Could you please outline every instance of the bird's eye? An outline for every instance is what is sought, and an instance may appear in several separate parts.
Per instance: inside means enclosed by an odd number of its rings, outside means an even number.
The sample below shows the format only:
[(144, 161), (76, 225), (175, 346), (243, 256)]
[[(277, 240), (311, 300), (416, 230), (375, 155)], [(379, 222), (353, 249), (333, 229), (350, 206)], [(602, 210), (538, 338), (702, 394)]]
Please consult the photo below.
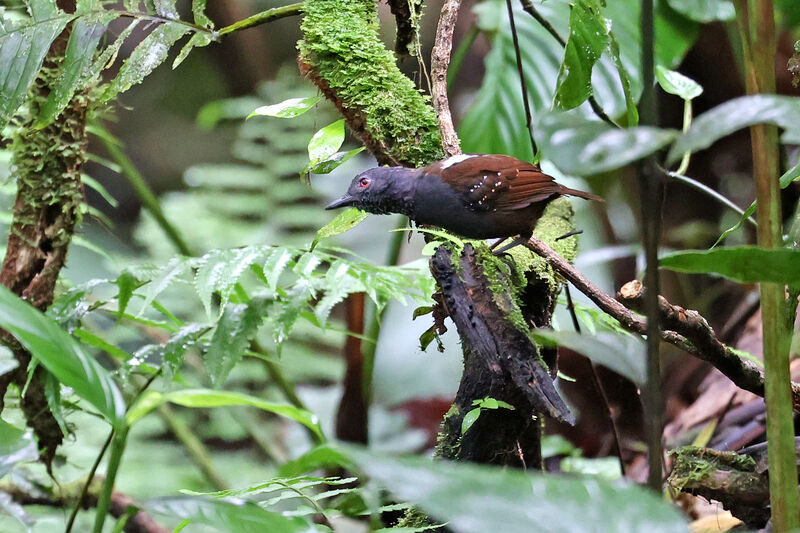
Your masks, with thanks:
[(371, 183), (371, 180), (369, 178), (365, 177), (364, 177), (360, 179), (359, 183), (360, 187), (365, 188)]

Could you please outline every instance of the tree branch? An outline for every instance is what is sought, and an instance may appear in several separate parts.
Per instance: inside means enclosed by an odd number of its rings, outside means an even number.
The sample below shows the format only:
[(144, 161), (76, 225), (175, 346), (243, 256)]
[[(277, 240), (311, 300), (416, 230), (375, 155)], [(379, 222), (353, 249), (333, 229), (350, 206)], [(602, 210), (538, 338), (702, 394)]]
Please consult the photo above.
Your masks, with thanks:
[[(762, 397), (764, 396), (764, 372), (756, 363), (738, 356), (732, 348), (719, 341), (713, 330), (696, 311), (683, 309), (670, 303), (664, 298), (659, 296), (660, 313), (664, 328), (660, 333), (661, 339), (680, 348), (699, 359), (709, 362), (739, 387)], [(633, 312), (592, 283), (548, 246), (537, 238), (533, 238), (524, 245), (545, 259), (554, 269), (594, 302), (599, 308), (619, 321), (624, 328), (639, 334), (646, 334), (647, 323), (644, 318)], [(620, 295), (627, 302), (638, 305), (644, 291), (640, 282), (631, 282), (622, 287)], [(800, 385), (792, 382), (792, 397), (796, 409), (800, 409)]]
[(451, 156), (461, 153), (460, 142), (454, 127), (450, 109), (447, 91), (447, 73), (451, 57), (454, 30), (460, 6), (462, 0), (445, 0), (442, 7), (431, 57), (431, 65), (432, 83), (431, 87), (433, 107), (436, 113), (442, 140), (442, 145), (447, 155)]
[[(101, 477), (95, 477), (91, 484), (92, 489), (84, 495), (81, 491), (84, 485), (81, 480), (61, 487), (56, 486), (53, 493), (46, 494), (44, 493), (34, 494), (17, 485), (11, 484), (0, 486), (0, 491), (6, 493), (17, 503), (21, 505), (41, 505), (60, 508), (73, 506), (80, 497), (80, 507), (86, 509), (97, 506), (98, 494), (103, 482)], [(169, 530), (157, 524), (153, 518), (140, 508), (136, 513), (128, 518), (122, 530), (127, 533), (167, 533)], [(118, 519), (129, 513), (129, 509), (139, 507), (130, 497), (122, 493), (115, 491), (111, 495), (110, 515)]]

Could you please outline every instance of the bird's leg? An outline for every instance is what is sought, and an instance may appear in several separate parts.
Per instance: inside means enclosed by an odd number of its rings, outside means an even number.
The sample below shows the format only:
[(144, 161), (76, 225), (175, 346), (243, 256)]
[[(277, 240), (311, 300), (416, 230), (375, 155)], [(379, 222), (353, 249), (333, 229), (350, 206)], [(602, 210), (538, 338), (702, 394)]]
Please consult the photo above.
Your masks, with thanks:
[(492, 251), (496, 248), (508, 238), (504, 237), (502, 238), (501, 238), (496, 241), (489, 247), (490, 251)]
[(583, 230), (573, 230), (571, 231), (566, 233), (560, 236), (555, 239), (556, 241), (564, 239), (573, 236), (578, 235), (583, 233)]
[[(511, 242), (497, 250), (493, 251), (493, 255), (497, 256), (501, 255), (505, 252), (517, 246), (526, 242), (530, 239), (531, 235), (520, 235)], [(501, 240), (494, 244), (492, 248), (493, 248), (503, 241), (505, 239), (501, 239)]]

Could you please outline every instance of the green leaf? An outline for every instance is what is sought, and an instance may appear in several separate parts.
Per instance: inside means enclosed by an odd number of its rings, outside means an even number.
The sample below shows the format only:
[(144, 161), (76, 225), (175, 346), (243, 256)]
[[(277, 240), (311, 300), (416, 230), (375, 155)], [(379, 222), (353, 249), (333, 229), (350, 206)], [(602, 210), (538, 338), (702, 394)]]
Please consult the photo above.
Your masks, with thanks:
[(208, 331), (209, 327), (199, 324), (188, 324), (171, 335), (164, 347), (163, 354), (163, 378), (170, 382), (179, 370), (183, 362), (183, 358), (188, 348), (195, 344), (200, 337)]
[(356, 208), (348, 208), (341, 212), (330, 222), (318, 230), (310, 249), (313, 250), (319, 242), (323, 239), (335, 236), (347, 232), (359, 224), (369, 216), (368, 212), (360, 210)]
[(217, 292), (220, 294), (220, 307), (224, 307), (239, 280), (248, 270), (250, 266), (263, 260), (270, 249), (256, 246), (221, 250), (213, 250), (202, 257), (196, 271), (193, 283), (208, 315), (211, 316), (211, 305), (212, 295)]
[(8, 28), (0, 27), (0, 131), (5, 127), (25, 98), (29, 89), (40, 70), (45, 56), (54, 40), (75, 16), (62, 13), (57, 14), (42, 6), (49, 3), (55, 11), (55, 3), (34, 2), (31, 4), (35, 20), (27, 25), (15, 28), (9, 24)]
[(317, 163), (310, 167), (310, 172), (317, 174), (325, 174), (329, 173), (365, 149), (363, 146), (346, 152), (338, 152)]
[(300, 423), (311, 429), (320, 439), (324, 440), (317, 416), (307, 411), (287, 404), (282, 404), (266, 401), (253, 396), (232, 392), (207, 389), (185, 389), (167, 393), (148, 391), (141, 396), (137, 403), (132, 406), (127, 415), (128, 424), (133, 424), (158, 406), (168, 402), (191, 408), (208, 408), (232, 406), (250, 406), (285, 417)]
[(601, 12), (601, 5), (600, 0), (577, 0), (572, 4), (569, 18), (570, 31), (564, 54), (564, 59), (559, 70), (555, 97), (554, 101), (556, 106), (565, 109), (571, 109), (577, 107), (585, 101), (593, 94), (592, 85), (592, 70), (608, 43), (608, 29), (606, 21)]
[(288, 518), (279, 513), (267, 510), (252, 502), (239, 499), (218, 499), (186, 495), (184, 496), (174, 496), (152, 499), (146, 503), (145, 508), (151, 512), (173, 518), (181, 519), (215, 528), (220, 531), (235, 533), (262, 533), (269, 531), (284, 533), (311, 533), (317, 531), (300, 517)]
[(333, 444), (329, 443), (323, 443), (306, 452), (296, 459), (288, 461), (281, 465), (279, 469), (278, 474), (283, 477), (293, 477), (324, 468), (337, 467), (352, 470), (353, 466), (346, 454)]
[(696, 82), (690, 78), (676, 71), (667, 69), (659, 65), (655, 69), (656, 76), (659, 84), (665, 92), (678, 96), (685, 100), (691, 100), (699, 96), (703, 93), (703, 88)]
[(481, 407), (476, 407), (467, 412), (462, 420), (461, 433), (463, 436), (479, 418), (481, 413)]
[(73, 389), (77, 395), (93, 406), (116, 428), (123, 427), (125, 416), (125, 403), (120, 392), (109, 373), (94, 359), (85, 352), (82, 347), (53, 320), (41, 313), (4, 287), (0, 286), (0, 326), (12, 335), (50, 372), (63, 384)]
[(631, 77), (629, 73), (623, 64), (621, 57), (620, 46), (613, 32), (609, 31), (609, 52), (613, 60), (619, 76), (622, 87), (625, 100), (626, 110), (626, 120), (625, 125), (630, 126), (634, 126), (638, 124), (639, 117), (636, 105), (636, 99), (633, 93)]
[(108, 101), (120, 93), (139, 83), (166, 59), (171, 46), (188, 32), (189, 28), (182, 24), (174, 22), (167, 22), (156, 27), (148, 36), (143, 39), (129, 57), (125, 60), (118, 73), (109, 84), (102, 96), (102, 101)]
[[(478, 17), (478, 26), (492, 37), (492, 48), (485, 58), (485, 75), (476, 99), (458, 129), (464, 152), (509, 154), (529, 162), (533, 156), (526, 129), (515, 56), (504, 1), (490, 0), (476, 4), (474, 10)], [(611, 22), (611, 30), (616, 38), (593, 70), (593, 93), (610, 117), (628, 114), (627, 125), (637, 124), (635, 105), (641, 91), (640, 70), (640, 30), (638, 22), (641, 8), (639, 0), (615, 0), (607, 3), (602, 14)], [(554, 97), (559, 68), (564, 51), (555, 39), (535, 20), (522, 10), (519, 2), (512, 1), (530, 100), (534, 117), (550, 110)], [(697, 36), (698, 25), (679, 16), (661, 1), (656, 7), (656, 62), (670, 67), (677, 65)], [(534, 3), (536, 8), (562, 36), (567, 36), (570, 0), (548, 0)], [(588, 105), (583, 105), (580, 111), (589, 115)], [(623, 77), (621, 86), (618, 77)], [(619, 50), (614, 49), (615, 41)]]
[(517, 470), (440, 461), (417, 457), (392, 458), (348, 446), (346, 451), (361, 470), (376, 483), (387, 488), (398, 500), (410, 502), (435, 519), (447, 523), (447, 528), (460, 533), (484, 533), (497, 530), (500, 523), (503, 533), (529, 533), (540, 528), (553, 532), (580, 532), (601, 530), (608, 533), (618, 532), (645, 531), (649, 533), (686, 532), (688, 524), (677, 509), (646, 489), (622, 480), (613, 482), (602, 479), (544, 474), (530, 474)]
[(204, 357), (212, 384), (217, 388), (222, 386), (233, 367), (241, 360), (252, 339), (262, 323), (271, 300), (261, 297), (255, 297), (245, 304), (226, 304)]
[(618, 457), (601, 457), (595, 458), (573, 457), (566, 457), (560, 462), (560, 467), (563, 472), (579, 474), (583, 474), (589, 476), (593, 476), (608, 480), (614, 480), (622, 478), (622, 474)]
[[(754, 201), (745, 211), (736, 224), (725, 230), (711, 247), (713, 248), (721, 242), (731, 233), (737, 230), (746, 220), (748, 218), (754, 214), (757, 208), (757, 202)], [(800, 179), (800, 163), (797, 163), (796, 165), (787, 171), (780, 177), (779, 182), (780, 188), (785, 189), (791, 183)]]
[(117, 296), (118, 306), (117, 315), (119, 320), (121, 319), (125, 312), (135, 289), (141, 286), (142, 282), (137, 279), (129, 270), (124, 270), (114, 282), (118, 287), (118, 292)]
[(18, 428), (0, 419), (0, 478), (4, 477), (16, 464), (22, 461), (31, 461), (36, 460), (39, 456), (35, 440), (33, 438), (31, 433), (23, 429)]
[(696, 117), (687, 131), (679, 137), (670, 150), (667, 159), (667, 164), (672, 164), (682, 157), (685, 152), (696, 152), (710, 146), (716, 141), (740, 129), (756, 124), (766, 123), (773, 124), (785, 129), (781, 139), (784, 143), (793, 144), (800, 143), (800, 98), (787, 96), (759, 94), (732, 99)]
[(174, 60), (172, 66), (173, 69), (177, 68), (186, 58), (193, 49), (208, 46), (213, 40), (213, 35), (210, 33), (202, 32), (198, 32), (193, 34), (187, 43), (183, 47)]
[(740, 283), (770, 282), (784, 284), (794, 284), (800, 282), (800, 250), (784, 248), (780, 249), (765, 249), (753, 246), (736, 247), (686, 251), (669, 254), (660, 259), (660, 266), (667, 269), (682, 272), (715, 274)]
[(731, 1), (725, 0), (666, 0), (671, 8), (692, 20), (704, 23), (716, 21), (729, 21), (735, 19), (735, 8)]
[(646, 362), (644, 342), (638, 337), (605, 332), (594, 335), (582, 334), (572, 331), (558, 331), (538, 329), (532, 333), (538, 342), (566, 347), (587, 357), (594, 362), (602, 365), (626, 377), (638, 385), (643, 385), (646, 381)]
[(543, 114), (537, 122), (535, 130), (537, 142), (544, 156), (559, 168), (563, 173), (574, 175), (591, 175), (619, 168), (649, 155), (668, 144), (677, 136), (678, 132), (654, 127), (613, 128), (605, 123), (594, 120), (588, 120), (573, 112), (568, 113), (552, 112)]
[(254, 116), (266, 116), (284, 118), (293, 118), (305, 113), (314, 107), (322, 98), (321, 96), (315, 96), (306, 98), (292, 98), (276, 104), (261, 106), (252, 111), (246, 118), (248, 119)]
[(195, 23), (206, 28), (213, 28), (214, 26), (213, 21), (205, 14), (206, 4), (206, 0), (192, 0), (192, 11)]
[(95, 52), (109, 22), (115, 18), (116, 14), (111, 12), (88, 14), (79, 18), (75, 21), (72, 28), (57, 82), (40, 110), (35, 126), (40, 129), (52, 122), (63, 110), (76, 92), (92, 75), (91, 68)]
[(268, 282), (268, 286), (273, 292), (276, 288), (281, 275), (293, 260), (298, 251), (282, 248), (277, 248), (272, 251), (263, 266), (263, 273)]
[(324, 160), (336, 153), (344, 142), (345, 134), (344, 119), (341, 119), (317, 131), (308, 144), (308, 149), (309, 159), (312, 165)]

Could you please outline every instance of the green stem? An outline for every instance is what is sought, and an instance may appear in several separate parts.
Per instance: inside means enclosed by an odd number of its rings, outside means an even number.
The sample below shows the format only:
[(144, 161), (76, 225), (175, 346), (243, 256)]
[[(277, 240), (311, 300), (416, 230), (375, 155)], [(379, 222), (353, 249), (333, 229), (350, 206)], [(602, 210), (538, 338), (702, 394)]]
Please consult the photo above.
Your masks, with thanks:
[(179, 253), (189, 256), (194, 255), (176, 227), (168, 221), (155, 194), (129, 158), (106, 130), (101, 128), (97, 135), (113, 161), (119, 165), (122, 175), (130, 185), (143, 206), (154, 218)]
[[(711, 188), (694, 179), (685, 176), (678, 172), (666, 171), (668, 176), (689, 186), (707, 195), (739, 214), (740, 216), (744, 216), (746, 212), (728, 198)], [(751, 216), (744, 219), (755, 227), (757, 227), (757, 223)]]
[(300, 15), (303, 11), (303, 1), (298, 3), (282, 6), (270, 9), (264, 11), (220, 29), (217, 33), (221, 36), (263, 24), (286, 17)]
[[(685, 99), (684, 102), (683, 129), (684, 134), (689, 128), (692, 121), (692, 103), (691, 99)], [(691, 151), (684, 152), (684, 154), (676, 174), (685, 174), (689, 166), (691, 157)]]
[(184, 419), (177, 415), (171, 407), (165, 404), (157, 407), (157, 412), (159, 416), (167, 425), (170, 431), (187, 451), (191, 459), (199, 469), (205, 480), (213, 487), (217, 490), (223, 490), (229, 487), (227, 482), (216, 470), (213, 465), (213, 460), (205, 445), (190, 428)]
[[(765, 372), (765, 398), (767, 414), (767, 434), (772, 528), (776, 531), (791, 531), (799, 527), (797, 475), (789, 364), (789, 337), (785, 309), (786, 303), (785, 286), (772, 283), (762, 283), (760, 287), (762, 320), (762, 336)], [(748, 94), (770, 94), (775, 92), (775, 58), (777, 50), (773, 5), (771, 0), (738, 0), (736, 4), (738, 24), (741, 36)], [(778, 174), (779, 162), (777, 128), (761, 123), (750, 128), (757, 202), (757, 244), (765, 248), (778, 248), (782, 246), (782, 217)]]
[(101, 493), (99, 494), (93, 533), (102, 533), (104, 521), (109, 511), (113, 489), (121, 460), (126, 444), (129, 429), (127, 426), (115, 431), (111, 446), (111, 454), (109, 458), (108, 466)]
[[(645, 285), (648, 289), (645, 295), (644, 308), (647, 319), (647, 382), (644, 388), (645, 420), (648, 449), (648, 485), (653, 491), (661, 492), (662, 480), (662, 403), (660, 369), (660, 334), (659, 325), (660, 311), (657, 297), (660, 293), (660, 284), (658, 268), (658, 250), (661, 228), (661, 208), (662, 188), (657, 167), (652, 156), (640, 166), (638, 179), (641, 199), (641, 213), (642, 237), (646, 260)], [(641, 66), (643, 87), (639, 113), (641, 126), (657, 126), (657, 112), (654, 73), (654, 0), (642, 0), (641, 16), (642, 51)]]

